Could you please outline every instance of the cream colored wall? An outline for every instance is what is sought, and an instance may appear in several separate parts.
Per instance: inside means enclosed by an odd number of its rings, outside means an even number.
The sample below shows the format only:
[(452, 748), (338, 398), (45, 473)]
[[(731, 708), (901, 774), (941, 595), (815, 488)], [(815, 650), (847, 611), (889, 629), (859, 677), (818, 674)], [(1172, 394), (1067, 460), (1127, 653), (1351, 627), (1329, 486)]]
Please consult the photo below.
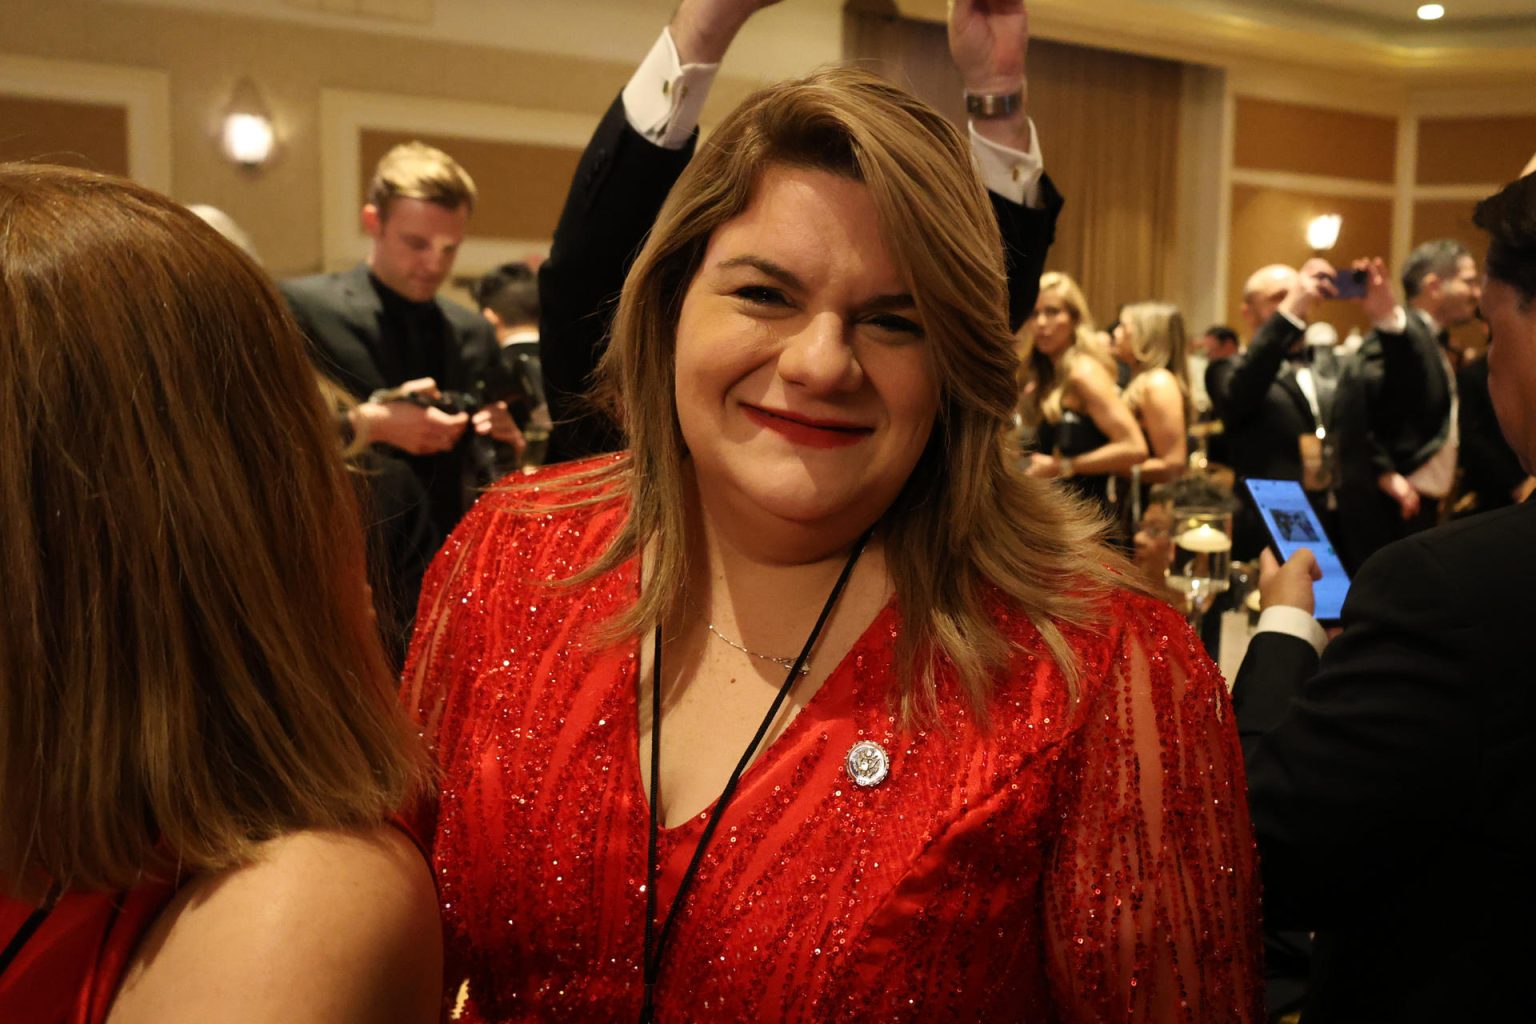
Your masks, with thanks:
[[(322, 91), (411, 98), (407, 103), (487, 104), (595, 123), (653, 37), (675, 0), (434, 0), (430, 23), (366, 21), (306, 13), (281, 0), (8, 0), (0, 57), (65, 69), (86, 63), (164, 76), (169, 114), (165, 160), (155, 160), (154, 181), (182, 201), (218, 204), (250, 230), (275, 274), (320, 270), (326, 259), (321, 224), (351, 221), (355, 198), (327, 194), (322, 184), (325, 145), (320, 137)], [(1419, 58), (1389, 47), (1232, 23), (1196, 24), (1171, 18), (1143, 0), (1104, 0), (1088, 8), (1075, 0), (1032, 0), (1033, 27), (1041, 36), (1196, 62), (1212, 69), (1189, 83), (1181, 153), (1181, 260), (1184, 269), (1172, 298), (1192, 310), (1218, 313), (1229, 285), (1234, 96), (1248, 96), (1395, 116), (1401, 122), (1392, 255), (1401, 256), (1412, 238), (1415, 202), (1449, 199), (1416, 183), (1411, 170), (1417, 118), (1536, 111), (1536, 63), (1518, 59), (1524, 51), (1483, 58), (1454, 51)], [(805, 70), (841, 53), (840, 0), (788, 0), (755, 18), (735, 48), (704, 117), (713, 120), (760, 81)], [(222, 159), (212, 136), (235, 80), (247, 74), (257, 83), (275, 117), (282, 147), (276, 162), (256, 175), (239, 170)], [(899, 0), (906, 13), (942, 20), (943, 0)]]
[[(507, 36), (482, 46), (359, 31), (295, 21), (281, 21), (175, 7), (80, 0), (7, 0), (0, 56), (16, 55), (36, 61), (84, 63), (162, 71), (169, 82), (170, 193), (180, 201), (219, 205), (250, 231), (270, 269), (279, 276), (318, 270), (322, 265), (322, 212), (327, 201), (321, 190), (320, 91), (337, 89), (454, 101), (487, 101), (515, 107), (584, 116), (594, 125), (625, 81), (666, 17), (651, 21), (649, 31), (629, 39), (632, 56), (625, 60), (584, 59), (520, 51)], [(277, 159), (258, 173), (244, 172), (221, 157), (215, 141), (216, 125), (237, 79), (251, 76), (273, 114), (281, 144)], [(744, 96), (754, 82), (727, 76), (718, 83), (705, 117), (714, 117)]]

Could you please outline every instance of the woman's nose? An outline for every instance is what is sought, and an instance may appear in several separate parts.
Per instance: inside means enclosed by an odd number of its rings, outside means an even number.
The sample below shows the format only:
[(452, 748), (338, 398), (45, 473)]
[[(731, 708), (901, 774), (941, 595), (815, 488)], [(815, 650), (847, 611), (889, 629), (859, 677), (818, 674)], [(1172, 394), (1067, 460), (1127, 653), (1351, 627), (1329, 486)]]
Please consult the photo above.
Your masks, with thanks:
[(834, 393), (854, 390), (862, 384), (863, 373), (852, 346), (852, 328), (838, 313), (824, 312), (812, 316), (796, 332), (786, 339), (778, 361), (778, 373), (788, 382), (805, 387), (815, 392)]

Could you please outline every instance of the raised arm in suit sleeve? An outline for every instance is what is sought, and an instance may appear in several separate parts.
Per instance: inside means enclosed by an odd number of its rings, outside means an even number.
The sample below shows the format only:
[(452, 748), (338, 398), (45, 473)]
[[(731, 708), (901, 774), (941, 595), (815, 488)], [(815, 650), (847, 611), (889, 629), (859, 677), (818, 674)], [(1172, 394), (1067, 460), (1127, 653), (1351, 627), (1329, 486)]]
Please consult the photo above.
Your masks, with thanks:
[(1230, 372), (1216, 375), (1207, 374), (1207, 387), (1218, 415), (1228, 429), (1237, 429), (1260, 412), (1265, 394), (1274, 382), (1289, 350), (1302, 337), (1304, 329), (1284, 314), (1277, 311), (1259, 328), (1245, 353), (1234, 358)]
[(1461, 835), (1473, 806), (1477, 729), (1467, 608), (1475, 604), (1457, 593), (1455, 581), (1430, 548), (1417, 538), (1383, 549), (1360, 570), (1342, 614), (1346, 629), (1326, 650), (1320, 664), (1307, 641), (1273, 632), (1255, 637), (1237, 677), (1233, 695), (1247, 766), (1251, 813), (1259, 845), (1267, 921), (1275, 926), (1319, 929), (1350, 916), (1352, 908), (1379, 895), (1373, 881), (1443, 837)]
[(676, 150), (650, 143), (629, 125), (621, 97), (612, 104), (580, 158), (554, 237), (550, 256), (540, 269), (540, 355), (547, 399), (555, 426), (551, 436), (548, 460), (561, 461), (619, 448), (620, 442), (616, 428), (587, 404), (585, 393), (604, 348), (613, 310), (625, 277), (670, 190), (693, 154), (694, 141)]
[(1045, 259), (1054, 238), (1057, 219), (1064, 201), (1048, 175), (1042, 175), (1039, 184), (1039, 207), (1033, 207), (1013, 201), (990, 189), (989, 194), (1001, 233), (1008, 280), (1010, 330), (1017, 330), (1032, 313), (1038, 296), (1039, 280), (1044, 270)]

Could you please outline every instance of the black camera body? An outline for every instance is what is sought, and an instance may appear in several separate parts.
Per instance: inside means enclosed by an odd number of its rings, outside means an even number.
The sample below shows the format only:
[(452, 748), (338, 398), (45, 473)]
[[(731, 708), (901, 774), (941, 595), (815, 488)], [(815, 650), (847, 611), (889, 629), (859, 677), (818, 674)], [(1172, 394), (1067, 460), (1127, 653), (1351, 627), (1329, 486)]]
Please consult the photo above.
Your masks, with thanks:
[(434, 408), (451, 415), (463, 413), (472, 415), (482, 409), (486, 403), (480, 396), (470, 392), (449, 390), (439, 392), (436, 398), (432, 398), (418, 394), (405, 396), (405, 400), (424, 408)]

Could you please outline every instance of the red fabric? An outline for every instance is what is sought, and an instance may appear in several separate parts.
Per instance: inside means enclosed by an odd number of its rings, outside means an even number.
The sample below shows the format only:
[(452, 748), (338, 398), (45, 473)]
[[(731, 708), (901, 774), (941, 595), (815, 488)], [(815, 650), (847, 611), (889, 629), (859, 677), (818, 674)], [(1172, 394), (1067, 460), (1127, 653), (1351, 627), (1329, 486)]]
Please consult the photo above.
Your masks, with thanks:
[[(33, 1024), (101, 1024), (105, 1021), (114, 996), (141, 938), (176, 891), (174, 884), (147, 884), (126, 893), (66, 893), (0, 979), (0, 1021)], [(8, 941), (35, 907), (31, 904), (5, 899), (0, 901), (0, 942)]]
[[(980, 729), (956, 693), (942, 698), (937, 725), (903, 733), (890, 709), (893, 641), (902, 626), (895, 606), (885, 608), (783, 735), (750, 766), (705, 858), (668, 953), (656, 1001), (661, 1021), (1245, 1021), (1259, 1018), (1257, 893), (1240, 755), (1224, 685), (1184, 623), (1163, 604), (1125, 593), (1112, 602), (1103, 632), (1068, 634), (1085, 667), (1075, 704), (1052, 661), (1020, 654), (997, 680), (990, 730)], [(440, 801), (426, 819), (445, 923), (448, 999), (468, 980), (464, 1021), (621, 1021), (639, 1012), (648, 807), (639, 772), (635, 702), (639, 643), (600, 647), (589, 632), (636, 594), (634, 566), (580, 587), (550, 586), (588, 562), (622, 521), (616, 506), (521, 512), (515, 506), (547, 501), (537, 477), (532, 485), (481, 499), (430, 570), (404, 690), (444, 769)], [(659, 907), (666, 908), (703, 828), (699, 817), (663, 833)], [(871, 789), (852, 785), (843, 764), (850, 746), (869, 738), (890, 753), (890, 777)], [(1024, 617), (999, 607), (996, 618), (1007, 635), (1038, 650), (1038, 635)]]

